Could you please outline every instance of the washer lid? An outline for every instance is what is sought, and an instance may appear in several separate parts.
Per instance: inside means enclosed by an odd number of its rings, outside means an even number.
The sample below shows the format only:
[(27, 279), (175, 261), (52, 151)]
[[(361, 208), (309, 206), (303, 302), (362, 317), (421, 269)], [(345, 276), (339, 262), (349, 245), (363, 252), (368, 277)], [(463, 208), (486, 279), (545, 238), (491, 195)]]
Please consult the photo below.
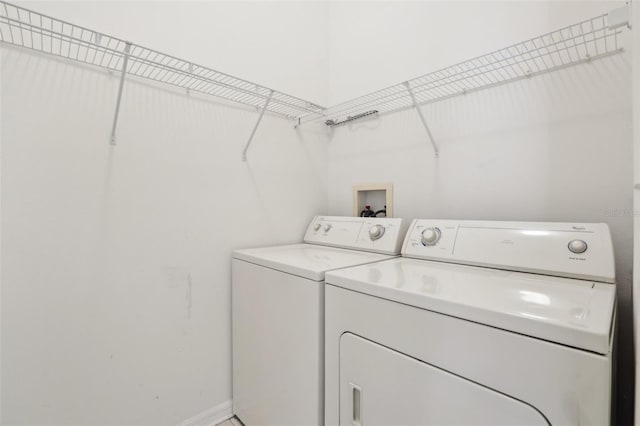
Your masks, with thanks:
[(231, 257), (238, 259), (316, 281), (323, 281), (325, 277), (325, 272), (330, 270), (365, 264), (394, 258), (394, 256), (308, 244), (302, 244), (235, 250)]
[(550, 341), (603, 354), (609, 353), (615, 304), (615, 285), (589, 281), (430, 261), (403, 258), (326, 273), (326, 283), (333, 285), (417, 307)]

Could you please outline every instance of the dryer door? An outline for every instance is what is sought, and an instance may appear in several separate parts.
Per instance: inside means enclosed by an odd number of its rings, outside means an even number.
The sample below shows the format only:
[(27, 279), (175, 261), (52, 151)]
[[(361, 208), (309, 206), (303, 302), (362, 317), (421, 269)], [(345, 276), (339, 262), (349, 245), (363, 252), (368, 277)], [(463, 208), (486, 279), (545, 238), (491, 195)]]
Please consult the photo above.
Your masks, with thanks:
[(352, 334), (347, 333), (342, 336), (340, 346), (340, 424), (360, 426), (392, 425), (549, 425), (544, 416), (531, 406), (508, 396)]

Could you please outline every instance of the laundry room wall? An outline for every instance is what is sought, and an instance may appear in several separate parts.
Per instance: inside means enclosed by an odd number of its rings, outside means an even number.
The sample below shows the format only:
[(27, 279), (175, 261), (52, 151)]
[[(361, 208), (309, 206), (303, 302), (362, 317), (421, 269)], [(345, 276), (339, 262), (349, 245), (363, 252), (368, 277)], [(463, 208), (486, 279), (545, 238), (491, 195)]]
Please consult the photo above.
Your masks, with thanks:
[[(634, 271), (640, 271), (640, 73), (636, 71), (633, 75), (633, 113), (634, 135), (634, 250)], [(640, 31), (633, 31), (633, 70), (640, 70)], [(633, 306), (634, 328), (634, 338), (635, 348), (639, 347), (640, 334), (638, 330), (640, 326), (640, 308), (636, 302)], [(633, 14), (633, 22), (632, 26), (636, 29), (640, 28), (640, 8), (635, 4), (632, 8)], [(636, 350), (635, 359), (636, 372), (635, 387), (637, 389), (640, 382), (640, 370), (638, 367), (638, 360), (640, 360), (640, 351)], [(640, 294), (640, 276), (636, 272), (633, 277), (633, 294), (637, 295)], [(640, 392), (636, 391), (634, 408), (636, 413), (640, 412)], [(640, 424), (640, 419), (637, 415), (635, 424)]]
[[(368, 183), (393, 183), (395, 217), (535, 221), (608, 222), (615, 246), (618, 299), (618, 356), (617, 397), (619, 424), (632, 423), (634, 357), (633, 352), (631, 283), (633, 219), (632, 108), (630, 31), (624, 33), (625, 52), (605, 59), (421, 107), (441, 152), (436, 160), (430, 141), (414, 109), (336, 127), (330, 132), (329, 155), (329, 214), (352, 214), (352, 185)], [(346, 100), (603, 13), (624, 4), (620, 2), (424, 2), (332, 3), (330, 10), (330, 105)]]
[[(202, 423), (230, 413), (231, 386), (230, 315), (230, 253), (235, 248), (299, 241), (312, 216), (326, 212), (326, 133), (310, 128), (295, 130), (287, 120), (266, 115), (244, 162), (239, 157), (258, 115), (257, 111), (130, 78), (125, 84), (115, 147), (108, 145), (119, 75), (7, 46), (1, 46), (1, 179), (2, 271), (1, 332), (2, 390), (1, 423), (30, 425), (175, 424), (197, 415)], [(170, 53), (318, 102), (326, 91), (326, 5), (310, 3), (67, 2), (23, 2), (23, 6)]]

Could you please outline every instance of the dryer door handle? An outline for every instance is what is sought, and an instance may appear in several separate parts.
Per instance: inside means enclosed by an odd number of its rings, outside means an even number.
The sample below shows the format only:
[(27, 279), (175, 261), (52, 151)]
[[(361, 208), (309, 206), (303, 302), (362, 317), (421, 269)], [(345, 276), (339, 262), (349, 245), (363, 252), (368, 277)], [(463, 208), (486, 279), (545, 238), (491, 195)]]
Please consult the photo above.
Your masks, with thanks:
[(349, 386), (352, 398), (352, 426), (362, 426), (362, 392), (360, 387), (353, 383), (349, 383)]

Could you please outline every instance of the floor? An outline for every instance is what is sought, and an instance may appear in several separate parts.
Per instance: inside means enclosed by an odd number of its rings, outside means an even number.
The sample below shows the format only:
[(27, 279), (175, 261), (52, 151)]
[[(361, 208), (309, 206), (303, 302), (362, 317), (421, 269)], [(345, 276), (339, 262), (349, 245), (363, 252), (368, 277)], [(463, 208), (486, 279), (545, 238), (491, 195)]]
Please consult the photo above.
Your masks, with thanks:
[(234, 417), (231, 418), (215, 426), (244, 426), (242, 422), (234, 416)]

